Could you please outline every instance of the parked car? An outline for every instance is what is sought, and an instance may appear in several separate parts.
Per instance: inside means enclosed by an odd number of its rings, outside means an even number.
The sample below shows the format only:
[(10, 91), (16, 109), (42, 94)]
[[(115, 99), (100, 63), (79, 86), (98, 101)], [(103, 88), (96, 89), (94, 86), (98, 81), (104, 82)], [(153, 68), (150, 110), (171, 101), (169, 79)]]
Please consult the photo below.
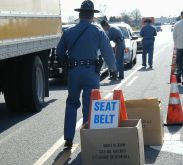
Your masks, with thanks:
[(163, 31), (162, 30), (161, 23), (154, 23), (154, 26), (157, 32)]
[(137, 54), (142, 54), (143, 53), (142, 42), (142, 37), (140, 35), (140, 31), (134, 31), (134, 33), (133, 34), (139, 38), (135, 41), (137, 41)]
[(124, 41), (125, 39), (125, 44), (124, 57), (124, 61), (125, 65), (129, 68), (132, 68), (136, 63), (137, 47), (137, 41), (135, 41), (139, 38), (138, 37), (134, 35), (134, 31), (132, 30), (131, 26), (127, 24), (122, 22), (123, 23), (119, 23), (111, 24), (110, 25), (115, 27), (115, 26), (120, 28), (125, 38)]
[(66, 25), (62, 25), (62, 29), (63, 31), (76, 25), (74, 24), (64, 24)]
[(171, 25), (171, 32), (173, 32), (175, 23), (176, 22), (172, 22)]

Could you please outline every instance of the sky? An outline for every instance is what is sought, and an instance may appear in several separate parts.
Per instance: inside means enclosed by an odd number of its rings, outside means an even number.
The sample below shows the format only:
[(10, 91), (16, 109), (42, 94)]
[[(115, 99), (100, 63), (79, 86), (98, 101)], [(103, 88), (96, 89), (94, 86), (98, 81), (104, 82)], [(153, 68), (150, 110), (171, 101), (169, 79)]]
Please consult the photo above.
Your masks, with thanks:
[[(143, 17), (144, 16), (150, 16), (159, 17), (164, 16), (168, 17), (179, 16), (181, 11), (183, 11), (183, 0), (92, 0), (94, 4), (95, 8), (103, 12), (108, 18), (111, 16), (120, 16), (120, 13), (124, 11), (129, 12), (135, 9), (139, 9)], [(78, 12), (73, 11), (76, 8), (80, 8), (81, 4), (84, 0), (60, 0), (61, 2), (61, 8), (62, 20), (66, 22), (68, 21), (70, 15), (72, 17), (74, 16), (77, 20), (78, 16)], [(101, 16), (101, 12), (100, 14), (95, 14), (95, 16)]]

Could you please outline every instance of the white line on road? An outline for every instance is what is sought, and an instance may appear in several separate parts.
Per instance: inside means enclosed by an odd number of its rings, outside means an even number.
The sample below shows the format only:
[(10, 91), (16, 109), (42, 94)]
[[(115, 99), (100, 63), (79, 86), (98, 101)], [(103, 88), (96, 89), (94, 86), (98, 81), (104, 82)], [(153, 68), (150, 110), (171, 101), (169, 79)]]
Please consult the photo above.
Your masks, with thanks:
[[(41, 165), (45, 163), (59, 148), (59, 147), (63, 145), (65, 141), (64, 138), (64, 136), (62, 136), (50, 149), (37, 160), (33, 165)], [(76, 129), (77, 131), (82, 125), (82, 124), (83, 119), (82, 118), (77, 122)]]
[(129, 86), (127, 87), (131, 86), (138, 77), (136, 76), (134, 77), (133, 78), (126, 86)]

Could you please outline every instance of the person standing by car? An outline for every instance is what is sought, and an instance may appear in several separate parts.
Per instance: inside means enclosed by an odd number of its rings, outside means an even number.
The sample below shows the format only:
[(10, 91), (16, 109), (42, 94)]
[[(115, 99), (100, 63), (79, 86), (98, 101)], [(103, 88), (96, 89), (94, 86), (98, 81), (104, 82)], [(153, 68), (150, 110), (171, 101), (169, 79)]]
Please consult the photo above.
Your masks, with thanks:
[[(118, 74), (118, 79), (124, 79), (124, 52), (125, 46), (123, 33), (121, 31), (118, 27), (114, 27), (110, 26), (108, 22), (106, 20), (102, 20), (100, 24), (101, 24), (102, 28), (105, 30), (108, 35), (109, 39), (115, 43), (115, 47), (114, 49), (116, 57), (116, 62)], [(110, 79), (115, 79), (117, 78), (113, 75), (111, 75)]]
[(90, 99), (91, 89), (99, 89), (100, 84), (100, 78), (97, 60), (97, 53), (100, 49), (101, 54), (111, 70), (115, 72), (116, 70), (115, 57), (109, 40), (107, 36), (103, 30), (99, 27), (93, 24), (92, 24), (94, 13), (98, 13), (99, 11), (94, 9), (94, 5), (92, 1), (86, 0), (81, 3), (81, 8), (74, 10), (79, 12), (80, 22), (75, 26), (70, 28), (64, 32), (57, 47), (57, 54), (60, 59), (64, 59), (68, 51), (68, 63), (69, 67), (68, 74), (68, 95), (66, 103), (65, 121), (64, 126), (64, 131), (65, 147), (69, 149), (72, 148), (73, 141), (75, 132), (77, 117), (77, 109), (81, 106), (80, 99), (80, 95), (82, 90), (82, 101), (83, 105), (82, 109), (83, 115), (83, 124), (87, 122), (89, 113)]
[(140, 32), (140, 36), (143, 38), (142, 41), (143, 50), (142, 57), (142, 66), (146, 67), (146, 63), (147, 55), (148, 53), (148, 63), (151, 69), (153, 66), (153, 59), (154, 45), (155, 37), (157, 34), (156, 29), (150, 24), (152, 23), (151, 19), (146, 19), (144, 22), (145, 24), (142, 28)]
[(181, 76), (183, 79), (183, 10), (181, 13), (181, 20), (175, 24), (173, 32), (174, 47), (176, 50), (176, 58), (177, 72), (176, 70), (177, 74), (176, 75), (177, 79), (177, 83), (181, 83)]

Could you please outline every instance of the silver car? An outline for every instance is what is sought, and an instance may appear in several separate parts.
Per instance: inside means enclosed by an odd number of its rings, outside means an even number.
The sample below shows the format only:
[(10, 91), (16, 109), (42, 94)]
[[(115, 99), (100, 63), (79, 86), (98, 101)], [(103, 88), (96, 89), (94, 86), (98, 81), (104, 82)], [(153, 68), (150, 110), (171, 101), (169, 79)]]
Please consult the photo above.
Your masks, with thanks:
[(135, 41), (139, 38), (132, 33), (134, 33), (132, 29), (128, 24), (122, 22), (120, 23), (110, 24), (110, 25), (115, 27), (115, 26), (120, 28), (125, 38), (125, 42), (124, 59), (124, 63), (128, 66), (126, 67), (131, 68), (136, 64), (137, 48), (137, 41)]
[(137, 54), (142, 54), (143, 52), (142, 39), (142, 37), (140, 35), (140, 31), (134, 31), (134, 35), (136, 35), (138, 37), (137, 42)]

